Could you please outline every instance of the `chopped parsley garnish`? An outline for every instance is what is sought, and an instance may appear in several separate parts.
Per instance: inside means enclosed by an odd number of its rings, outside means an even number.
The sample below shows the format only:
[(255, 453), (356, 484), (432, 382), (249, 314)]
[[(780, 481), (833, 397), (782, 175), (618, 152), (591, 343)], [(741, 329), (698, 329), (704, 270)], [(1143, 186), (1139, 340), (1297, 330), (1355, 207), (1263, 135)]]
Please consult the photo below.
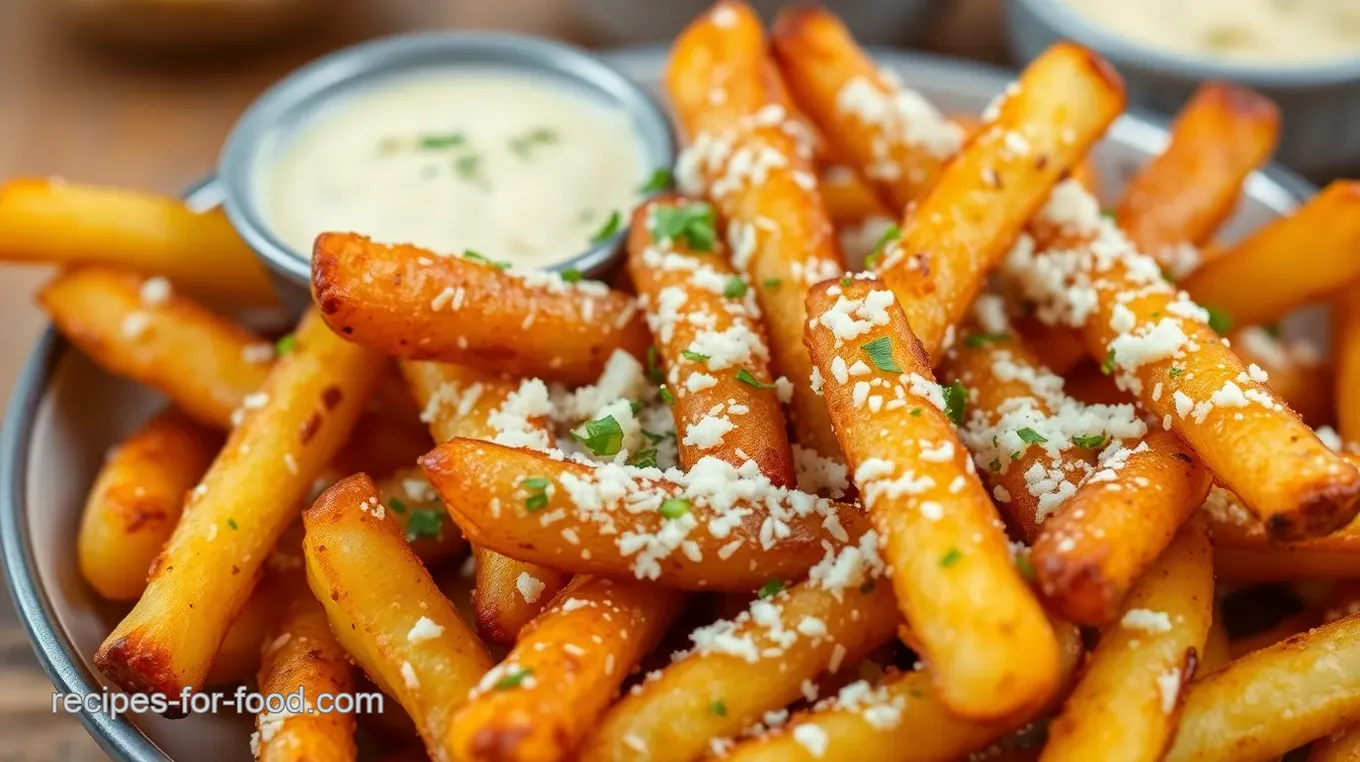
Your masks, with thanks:
[(723, 295), (727, 298), (741, 298), (747, 293), (748, 287), (746, 281), (740, 276), (733, 275), (729, 278), (724, 286)]
[(466, 137), (461, 133), (453, 132), (455, 133), (435, 134), (424, 135), (417, 140), (417, 146), (423, 150), (441, 150), (462, 145), (466, 142)]
[(541, 492), (530, 494), (525, 500), (525, 507), (527, 512), (532, 513), (536, 512), (548, 506), (548, 494)]
[(406, 537), (408, 541), (424, 538), (442, 538), (444, 519), (447, 514), (445, 510), (441, 509), (422, 509), (412, 511), (406, 530)]
[(659, 510), (661, 516), (668, 519), (676, 519), (684, 515), (690, 511), (691, 507), (691, 501), (684, 498), (667, 498), (662, 503)]
[(1108, 375), (1112, 373), (1115, 367), (1116, 361), (1116, 356), (1114, 347), (1110, 347), (1101, 368), (1103, 374)]
[(882, 259), (887, 244), (900, 238), (901, 232), (897, 225), (890, 225), (883, 233), (875, 245), (874, 249), (866, 258), (864, 264), (867, 269), (872, 270), (876, 268)]
[(488, 258), (476, 251), (468, 249), (464, 251), (462, 256), (466, 259), (488, 265), (500, 270), (504, 270), (511, 267), (512, 263), (508, 261), (496, 261)]
[(872, 340), (861, 345), (861, 349), (867, 354), (875, 366), (882, 371), (899, 373), (903, 371), (894, 360), (891, 338), (886, 335)]
[(526, 512), (533, 513), (548, 506), (547, 488), (551, 485), (550, 479), (543, 477), (528, 477), (523, 480), (522, 486), (531, 493), (525, 499)]
[(666, 168), (658, 168), (652, 172), (648, 180), (643, 186), (639, 188), (639, 192), (643, 194), (655, 193), (667, 189), (672, 183), (672, 174), (670, 170)]
[(1080, 447), (1091, 449), (1100, 449), (1107, 440), (1106, 434), (1097, 434), (1099, 435), (1081, 436), (1077, 436), (1072, 438), (1073, 443)]
[(1220, 335), (1225, 335), (1230, 332), (1234, 324), (1234, 320), (1230, 314), (1223, 310), (1206, 306), (1205, 309), (1208, 314), (1208, 326)]
[(551, 484), (551, 480), (546, 477), (528, 477), (523, 480), (522, 484), (527, 489), (535, 491), (542, 491), (547, 489)]
[(583, 279), (583, 275), (580, 270), (573, 268), (569, 268), (559, 273), (562, 280), (568, 283), (578, 283)]
[(1179, 367), (1172, 366), (1168, 372), (1170, 376), (1174, 377), (1178, 377), (1184, 373), (1184, 369)]
[(709, 356), (688, 350), (682, 350), (681, 355), (686, 359), (695, 362), (706, 362), (709, 360)]
[(404, 501), (394, 497), (388, 500), (388, 505), (395, 513), (403, 515), (407, 512), (407, 508)]
[(736, 380), (745, 384), (761, 390), (766, 390), (775, 388), (774, 383), (763, 383), (752, 374), (749, 370), (742, 368), (735, 375)]
[(1037, 444), (1046, 443), (1048, 440), (1033, 429), (1029, 427), (1019, 429), (1016, 433), (1021, 440), (1027, 444)]
[(918, 407), (912, 409), (910, 415), (918, 417), (922, 414), (922, 409)]
[(646, 355), (646, 376), (649, 381), (659, 384), (664, 381), (665, 375), (659, 364), (659, 356), (657, 348), (653, 345), (648, 348)]
[(725, 703), (721, 700), (715, 700), (710, 705), (710, 712), (719, 717), (727, 717), (727, 709)]
[(852, 285), (853, 279), (849, 276), (843, 276), (840, 280), (840, 285), (843, 287), (848, 287)]
[(782, 280), (779, 278), (775, 278), (766, 278), (763, 282), (763, 286), (767, 289), (771, 289), (771, 290), (779, 288), (782, 284)]
[(673, 405), (675, 400), (673, 395), (665, 385), (661, 385), (658, 389), (658, 394), (663, 402), (668, 405)]
[(705, 202), (693, 202), (677, 206), (661, 205), (653, 207), (651, 217), (651, 232), (658, 242), (681, 241), (687, 244), (693, 252), (713, 252), (716, 239), (716, 228), (712, 206)]
[(235, 530), (239, 529), (237, 523), (234, 518), (228, 518), (226, 522), (230, 529)]
[(945, 413), (955, 425), (962, 425), (967, 404), (968, 396), (968, 391), (959, 380), (955, 380), (951, 385), (941, 387), (945, 401)]
[(784, 590), (786, 586), (781, 580), (775, 579), (771, 579), (761, 586), (758, 592), (759, 599), (768, 599), (774, 597)]
[(611, 212), (610, 216), (600, 230), (595, 233), (590, 240), (593, 243), (599, 243), (609, 239), (618, 232), (622, 223), (622, 216), (618, 210)]
[(632, 466), (640, 468), (657, 467), (657, 452), (656, 448), (648, 448), (639, 451), (630, 457), (628, 464)]
[(1000, 459), (993, 459), (988, 465), (989, 470), (996, 472), (1000, 472), (1002, 465)]
[(524, 668), (519, 668), (517, 671), (507, 674), (499, 680), (493, 686), (493, 690), (504, 690), (517, 687), (523, 683), (525, 679), (532, 675), (532, 669)]
[[(669, 435), (661, 434), (657, 434), (650, 432), (645, 429), (641, 429), (640, 431), (643, 436), (653, 443), (657, 443), (667, 439)], [(675, 435), (671, 434), (669, 436), (672, 437)]]
[(584, 435), (575, 430), (571, 431), (572, 437), (581, 443), (595, 455), (609, 457), (617, 454), (622, 447), (623, 439), (623, 433), (619, 424), (611, 415), (600, 419), (589, 421), (584, 424)]
[(469, 181), (473, 181), (478, 180), (481, 163), (481, 157), (476, 154), (466, 154), (455, 159), (454, 164), (454, 171), (462, 178)]
[(1019, 572), (1026, 580), (1032, 581), (1037, 577), (1027, 554), (1022, 553), (1016, 555), (1014, 562), (1016, 567)]
[(1115, 215), (1113, 211), (1107, 209), (1100, 212), (1101, 216), (1111, 220), (1115, 219)]
[(275, 346), (276, 354), (281, 356), (291, 353), (296, 347), (297, 341), (295, 335), (289, 334), (278, 339)]
[(970, 335), (963, 340), (966, 347), (975, 349), (980, 348), (989, 343), (1000, 343), (1009, 341), (1011, 337), (1005, 333), (990, 333), (984, 332)]
[(963, 554), (955, 547), (951, 547), (940, 559), (939, 563), (942, 568), (947, 568), (960, 560)]
[(550, 144), (556, 142), (557, 138), (556, 132), (547, 128), (537, 128), (525, 134), (510, 139), (510, 148), (523, 159), (529, 159), (532, 151), (536, 146)]

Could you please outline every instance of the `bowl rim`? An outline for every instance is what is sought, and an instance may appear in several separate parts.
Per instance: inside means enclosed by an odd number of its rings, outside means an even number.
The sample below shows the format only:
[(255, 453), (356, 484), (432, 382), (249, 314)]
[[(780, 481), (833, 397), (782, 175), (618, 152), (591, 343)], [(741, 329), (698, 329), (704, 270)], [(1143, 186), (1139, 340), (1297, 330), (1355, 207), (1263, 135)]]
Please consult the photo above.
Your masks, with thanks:
[(1069, 6), (1066, 0), (1012, 0), (1017, 6), (1023, 6), (1060, 37), (1088, 46), (1110, 60), (1117, 70), (1138, 69), (1197, 80), (1229, 80), (1246, 85), (1272, 89), (1303, 89), (1360, 83), (1360, 51), (1340, 58), (1305, 64), (1267, 65), (1227, 61), (1178, 52), (1136, 41), (1120, 35), (1101, 23), (1088, 18)]
[[(605, 96), (628, 114), (635, 126), (636, 140), (644, 155), (644, 171), (673, 166), (678, 152), (676, 132), (660, 102), (625, 73), (585, 48), (551, 39), (520, 33), (464, 30), (419, 32), (391, 35), (351, 45), (304, 64), (270, 86), (250, 104), (232, 125), (219, 156), (217, 171), (224, 190), (224, 209), (231, 224), (268, 268), (286, 280), (310, 289), (311, 252), (297, 252), (273, 231), (254, 188), (267, 164), (258, 160), (261, 140), (296, 113), (306, 113), (344, 96), (340, 91), (363, 87), (368, 81), (426, 69), (486, 67), (536, 71), (574, 81), (582, 88)], [(625, 219), (613, 236), (594, 243), (547, 268), (553, 270), (575, 269), (588, 276), (599, 275), (621, 261), (629, 222)]]
[[(57, 691), (87, 693), (104, 689), (59, 623), (49, 591), (42, 587), (32, 547), (26, 502), (30, 452), (41, 402), (49, 390), (52, 377), (71, 346), (49, 322), (24, 364), (0, 425), (0, 547), (6, 584), (14, 607), (42, 667)], [(77, 716), (98, 745), (114, 758), (126, 762), (174, 762), (125, 716), (90, 715), (82, 710)], [(992, 83), (999, 89), (1015, 77), (1016, 71), (964, 59), (869, 46), (870, 57), (884, 65), (916, 67), (928, 73), (941, 70), (966, 71), (972, 76)], [(642, 44), (605, 49), (600, 54), (613, 65), (625, 71), (658, 70), (667, 53), (663, 46)], [(1316, 188), (1300, 176), (1278, 164), (1271, 163), (1249, 175), (1248, 182), (1265, 180), (1300, 204), (1315, 194)], [(1168, 120), (1135, 108), (1121, 116), (1122, 124), (1167, 135)], [(196, 198), (211, 204), (219, 200), (220, 188), (208, 178), (186, 189), (184, 196), (192, 206)], [(1119, 131), (1121, 122), (1117, 120), (1111, 131)], [(1146, 139), (1130, 133), (1134, 141)]]

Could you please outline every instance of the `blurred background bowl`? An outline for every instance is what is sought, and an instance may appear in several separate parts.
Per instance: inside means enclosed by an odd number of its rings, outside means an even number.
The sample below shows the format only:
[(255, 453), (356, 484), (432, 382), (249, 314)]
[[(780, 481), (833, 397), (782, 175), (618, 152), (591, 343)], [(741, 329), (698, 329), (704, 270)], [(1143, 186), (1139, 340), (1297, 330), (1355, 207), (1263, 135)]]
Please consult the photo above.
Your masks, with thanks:
[(1360, 171), (1360, 54), (1319, 63), (1280, 65), (1247, 64), (1209, 57), (1184, 54), (1135, 42), (1079, 14), (1061, 0), (1006, 0), (1007, 38), (1019, 65), (1029, 62), (1055, 41), (1067, 39), (1090, 48), (1107, 58), (1125, 79), (1130, 103), (1168, 114), (1174, 113), (1200, 83), (1207, 80), (1236, 82), (1264, 94), (1279, 105), (1282, 117), (1282, 134), (1276, 160), (1316, 181)]

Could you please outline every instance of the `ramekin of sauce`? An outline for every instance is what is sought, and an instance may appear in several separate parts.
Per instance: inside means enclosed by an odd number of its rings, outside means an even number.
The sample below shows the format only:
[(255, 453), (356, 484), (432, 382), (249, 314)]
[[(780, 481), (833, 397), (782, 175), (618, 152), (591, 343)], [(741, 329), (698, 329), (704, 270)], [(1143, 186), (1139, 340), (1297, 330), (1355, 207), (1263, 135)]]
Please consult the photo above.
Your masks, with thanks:
[(572, 270), (599, 277), (616, 265), (629, 214), (655, 170), (673, 165), (675, 140), (664, 112), (638, 85), (583, 50), (538, 38), (490, 33), (438, 33), (392, 37), (343, 50), (302, 67), (266, 92), (244, 114), (228, 138), (219, 166), (228, 217), (276, 275), (284, 302), (304, 305), (313, 241), (323, 231), (353, 231), (387, 243), (412, 243), (439, 253), (472, 252), (525, 269)]

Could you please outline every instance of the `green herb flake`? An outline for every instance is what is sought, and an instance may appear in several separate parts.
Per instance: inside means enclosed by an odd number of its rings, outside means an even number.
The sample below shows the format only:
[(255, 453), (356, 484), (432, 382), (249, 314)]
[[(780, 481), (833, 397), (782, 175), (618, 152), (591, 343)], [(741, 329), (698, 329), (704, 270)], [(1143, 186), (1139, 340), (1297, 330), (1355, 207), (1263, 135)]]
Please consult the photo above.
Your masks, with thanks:
[(943, 568), (947, 568), (958, 562), (962, 557), (962, 553), (957, 547), (952, 547), (940, 558), (939, 565)]
[(853, 280), (849, 275), (843, 276), (840, 280), (840, 285), (843, 287), (849, 287), (853, 284)]
[(1072, 440), (1077, 446), (1089, 449), (1098, 449), (1104, 446), (1107, 440), (1107, 436), (1104, 433), (1095, 435), (1073, 437)]
[(632, 466), (640, 468), (657, 467), (657, 452), (656, 448), (648, 448), (639, 451), (630, 457), (628, 464)]
[(603, 418), (586, 422), (583, 427), (585, 431), (584, 435), (575, 430), (571, 431), (571, 436), (580, 442), (596, 456), (611, 457), (617, 454), (622, 447), (623, 439), (623, 433), (619, 424), (611, 415)]
[(1102, 373), (1109, 376), (1114, 370), (1116, 363), (1116, 355), (1114, 347), (1111, 346), (1108, 351), (1107, 355), (1101, 367)]
[(532, 675), (533, 670), (526, 668), (520, 668), (513, 672), (509, 673), (504, 676), (493, 685), (493, 690), (505, 690), (517, 687), (523, 683), (525, 679)]
[(1010, 335), (1005, 333), (990, 333), (984, 332), (970, 335), (963, 340), (966, 347), (974, 349), (980, 348), (990, 343), (1002, 343), (1010, 341)]
[(238, 530), (238, 525), (234, 518), (228, 518), (226, 522), (229, 528), (233, 530)]
[(388, 500), (388, 505), (396, 514), (403, 515), (408, 511), (404, 501), (394, 497)]
[(1046, 443), (1048, 440), (1033, 429), (1034, 428), (1026, 427), (1016, 431), (1018, 437), (1027, 444), (1039, 444)]
[(999, 459), (993, 459), (988, 465), (989, 470), (993, 472), (998, 472), (1001, 470), (1002, 464)]
[(727, 717), (727, 709), (725, 703), (721, 700), (715, 700), (710, 705), (709, 709), (712, 714), (719, 717)]
[(766, 289), (771, 290), (778, 289), (782, 284), (782, 280), (779, 278), (775, 278), (767, 278), (763, 281), (763, 285)]
[(758, 597), (763, 600), (771, 598), (777, 595), (785, 589), (785, 583), (777, 579), (771, 579), (761, 586), (758, 592)]
[(525, 478), (522, 482), (523, 487), (532, 491), (544, 491), (551, 485), (551, 481), (548, 477), (531, 477)]
[(1231, 315), (1225, 311), (1217, 308), (1205, 306), (1205, 309), (1208, 314), (1208, 326), (1221, 336), (1226, 335), (1230, 332), (1234, 325), (1234, 321)]
[(659, 364), (659, 352), (654, 345), (648, 348), (646, 355), (646, 367), (645, 372), (647, 379), (653, 383), (659, 384), (664, 381), (665, 375)]
[(730, 277), (724, 285), (723, 294), (724, 297), (732, 299), (742, 298), (746, 295), (748, 288), (746, 281), (740, 276), (735, 275)]
[(903, 372), (896, 362), (893, 356), (893, 350), (891, 338), (887, 336), (882, 336), (861, 345), (861, 349), (867, 354), (875, 366), (880, 370), (888, 372), (899, 373)]
[(670, 170), (665, 167), (654, 170), (645, 184), (639, 188), (639, 193), (646, 194), (650, 194), (659, 192), (669, 188), (672, 184), (672, 174)]
[(945, 412), (949, 419), (957, 425), (963, 424), (968, 398), (968, 391), (959, 380), (955, 380), (951, 385), (941, 387), (945, 401)]
[(618, 233), (622, 223), (622, 217), (619, 211), (614, 210), (603, 226), (594, 234), (590, 240), (591, 243), (600, 243), (609, 239)]
[(442, 150), (463, 145), (466, 141), (466, 137), (461, 133), (454, 132), (454, 133), (424, 135), (418, 139), (417, 146), (422, 150)]
[(714, 250), (716, 239), (716, 225), (712, 207), (707, 202), (695, 202), (676, 206), (672, 205), (660, 205), (653, 207), (650, 217), (651, 231), (658, 242), (678, 241), (685, 243), (694, 253), (708, 253)]
[(534, 513), (547, 507), (549, 499), (547, 493), (539, 492), (529, 495), (525, 500), (525, 508), (528, 513)]
[(289, 334), (278, 339), (275, 346), (276, 354), (282, 356), (290, 353), (296, 349), (297, 340), (294, 334)]
[(736, 380), (754, 388), (763, 390), (774, 389), (775, 385), (772, 383), (763, 383), (752, 374), (749, 370), (742, 368), (735, 375)]
[(406, 537), (409, 542), (422, 538), (442, 538), (444, 520), (447, 514), (445, 510), (440, 509), (422, 509), (412, 511), (406, 530)]
[(690, 511), (692, 505), (690, 500), (683, 498), (667, 498), (662, 503), (659, 510), (660, 515), (667, 519), (676, 519), (686, 514)]
[(498, 261), (492, 260), (476, 251), (471, 249), (463, 251), (462, 257), (466, 259), (493, 267), (499, 270), (504, 270), (511, 267), (513, 263), (506, 261)]
[(479, 178), (479, 174), (481, 165), (481, 157), (477, 154), (466, 154), (458, 157), (454, 161), (454, 169), (458, 176), (467, 181), (475, 181)]
[(917, 417), (921, 416), (922, 412), (922, 408), (917, 407), (912, 409), (910, 415)]
[(1036, 575), (1027, 553), (1018, 553), (1014, 560), (1015, 565), (1020, 574), (1028, 581), (1035, 581)]
[(509, 143), (511, 150), (523, 159), (530, 159), (535, 147), (555, 143), (558, 137), (556, 132), (548, 128), (540, 127), (511, 139)]
[(683, 358), (695, 362), (706, 362), (709, 360), (709, 356), (688, 350), (682, 350), (681, 354)]
[(883, 231), (873, 250), (865, 259), (865, 268), (871, 270), (876, 269), (884, 256), (887, 245), (892, 242), (900, 239), (901, 232), (897, 225), (891, 225)]
[(1179, 367), (1172, 366), (1168, 372), (1171, 377), (1179, 377), (1184, 373), (1184, 369)]
[(560, 276), (564, 282), (571, 283), (578, 283), (583, 279), (583, 275), (581, 271), (575, 268), (570, 268), (561, 272)]
[(674, 397), (667, 387), (668, 386), (662, 385), (658, 388), (658, 393), (664, 404), (673, 405), (675, 401)]

